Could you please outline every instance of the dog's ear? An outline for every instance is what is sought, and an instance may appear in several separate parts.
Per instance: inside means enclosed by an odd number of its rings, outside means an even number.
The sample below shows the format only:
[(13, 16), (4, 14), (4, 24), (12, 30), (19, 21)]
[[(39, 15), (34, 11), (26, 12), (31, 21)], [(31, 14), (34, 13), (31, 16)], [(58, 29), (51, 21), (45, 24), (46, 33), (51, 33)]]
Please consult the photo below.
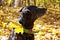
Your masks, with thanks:
[(30, 10), (25, 7), (23, 7), (20, 11), (20, 12), (25, 13), (29, 11), (30, 13)]
[(21, 9), (19, 12), (23, 12), (22, 11), (24, 7), (22, 8)]

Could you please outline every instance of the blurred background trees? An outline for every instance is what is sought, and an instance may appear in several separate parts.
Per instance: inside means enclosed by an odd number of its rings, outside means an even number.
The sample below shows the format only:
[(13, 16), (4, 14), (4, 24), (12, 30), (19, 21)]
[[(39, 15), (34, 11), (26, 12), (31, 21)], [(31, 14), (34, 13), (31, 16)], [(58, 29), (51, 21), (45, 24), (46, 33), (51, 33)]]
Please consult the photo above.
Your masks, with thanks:
[(47, 8), (51, 7), (55, 8), (59, 8), (60, 2), (60, 0), (0, 0), (0, 6), (9, 6), (16, 7), (21, 6), (19, 7), (23, 6), (34, 5), (41, 7), (47, 7)]
[[(42, 19), (42, 20), (48, 24), (59, 24), (60, 25), (59, 21), (60, 23), (60, 0), (0, 0), (0, 18), (1, 16), (0, 21), (5, 21), (5, 18), (8, 22), (9, 19), (13, 19), (11, 20), (15, 19), (16, 22), (16, 18), (18, 21), (17, 17), (19, 16), (18, 10), (19, 11), (21, 7), (31, 5), (35, 5), (39, 7), (47, 8), (48, 10), (47, 9), (47, 13), (44, 18), (43, 16)], [(56, 22), (58, 23), (53, 23)], [(49, 17), (49, 18), (48, 19), (48, 17)], [(7, 18), (8, 18), (8, 19), (7, 20)], [(46, 19), (47, 19), (47, 20), (46, 21)], [(50, 21), (49, 22), (49, 20), (50, 20)]]
[[(0, 0), (0, 36), (3, 35), (3, 36), (8, 35), (9, 36), (11, 30), (14, 27), (17, 29), (14, 31), (19, 32), (23, 30), (20, 30), (20, 28), (19, 28), (21, 26), (21, 29), (22, 29), (22, 26), (18, 23), (18, 19), (20, 17), (20, 12), (19, 11), (21, 9), (21, 7), (23, 7), (23, 6), (28, 6), (28, 5), (35, 5), (39, 7), (47, 8), (47, 13), (44, 16), (37, 19), (36, 21), (34, 22), (34, 28), (35, 28), (35, 30), (39, 30), (39, 33), (38, 33), (40, 35), (40, 37), (38, 36), (38, 39), (35, 40), (38, 40), (39, 39), (40, 40), (39, 38), (42, 38), (41, 40), (46, 40), (44, 39), (46, 36), (45, 36), (47, 32), (48, 33), (48, 35), (50, 35), (53, 34), (52, 37), (55, 36), (55, 39), (56, 37), (60, 38), (60, 0)], [(50, 39), (50, 40), (52, 40), (48, 37), (48, 40)], [(41, 37), (44, 36), (44, 38)], [(43, 33), (45, 34), (43, 35)], [(50, 32), (51, 34), (49, 34)], [(58, 34), (57, 36), (56, 34)], [(8, 29), (8, 30), (5, 30)], [(51, 26), (51, 25), (53, 25)], [(57, 31), (58, 30), (58, 32)], [(12, 28), (11, 28), (12, 27)], [(53, 33), (54, 33), (54, 34)], [(51, 37), (51, 36), (50, 37)], [(58, 36), (59, 36), (59, 37)], [(1, 37), (0, 37), (1, 38)], [(36, 37), (37, 38), (37, 37)], [(2, 38), (3, 39), (3, 38)], [(0, 39), (1, 40), (1, 39)], [(59, 39), (60, 40), (60, 39)]]
[[(0, 17), (1, 20), (0, 21), (6, 21), (3, 19), (7, 19), (5, 18), (10, 17), (10, 19), (16, 18), (16, 20), (19, 14), (18, 11), (18, 9), (19, 11), (21, 7), (31, 5), (35, 5), (39, 7), (47, 8), (48, 9), (47, 12), (48, 12), (43, 19), (44, 19), (44, 22), (48, 22), (47, 24), (51, 23), (50, 24), (52, 23), (53, 25), (54, 22), (60, 22), (60, 0), (0, 0), (0, 15), (1, 19)], [(59, 24), (60, 24), (60, 23), (57, 23)], [(49, 18), (48, 19), (48, 17), (49, 17)], [(47, 19), (47, 20), (46, 21), (46, 19)], [(49, 21), (49, 20), (50, 20), (51, 21)], [(18, 14), (17, 14), (17, 13), (18, 13)]]

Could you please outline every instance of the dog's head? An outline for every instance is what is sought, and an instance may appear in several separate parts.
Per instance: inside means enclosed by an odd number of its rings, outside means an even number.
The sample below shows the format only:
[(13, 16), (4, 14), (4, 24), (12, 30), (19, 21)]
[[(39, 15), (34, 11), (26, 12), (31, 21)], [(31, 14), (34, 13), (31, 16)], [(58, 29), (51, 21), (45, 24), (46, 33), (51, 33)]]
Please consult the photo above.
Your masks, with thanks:
[(37, 18), (42, 16), (46, 13), (47, 9), (45, 8), (39, 8), (35, 6), (26, 6), (28, 7), (24, 7), (19, 11), (22, 12), (23, 16), (26, 15), (28, 17), (32, 17), (33, 19), (37, 19)]
[(33, 23), (37, 18), (42, 16), (46, 13), (47, 9), (45, 8), (39, 8), (35, 6), (26, 6), (28, 7), (24, 7), (19, 11), (22, 12), (21, 16), (19, 20), (19, 24), (20, 23), (25, 26), (29, 26), (33, 25)]

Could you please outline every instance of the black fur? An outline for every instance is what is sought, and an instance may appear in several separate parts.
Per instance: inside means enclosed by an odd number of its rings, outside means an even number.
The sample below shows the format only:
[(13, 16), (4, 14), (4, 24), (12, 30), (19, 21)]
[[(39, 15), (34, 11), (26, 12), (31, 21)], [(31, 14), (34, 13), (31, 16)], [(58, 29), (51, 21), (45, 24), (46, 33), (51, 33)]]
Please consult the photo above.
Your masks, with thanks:
[(28, 29), (32, 29), (34, 24), (34, 21), (39, 17), (43, 16), (45, 13), (47, 9), (45, 8), (39, 8), (35, 6), (26, 6), (28, 7), (24, 7), (19, 11), (22, 12), (19, 22), (19, 23), (23, 25), (24, 28)]
[[(19, 19), (19, 23), (22, 24), (23, 28), (27, 29), (28, 30), (32, 29), (34, 25), (34, 21), (39, 17), (43, 16), (47, 10), (46, 8), (39, 8), (35, 6), (26, 6), (28, 7), (23, 7), (20, 11), (21, 13), (22, 11), (21, 16)], [(17, 39), (15, 40), (34, 40), (34, 34), (24, 33), (23, 34), (19, 33), (20, 34), (16, 34)]]

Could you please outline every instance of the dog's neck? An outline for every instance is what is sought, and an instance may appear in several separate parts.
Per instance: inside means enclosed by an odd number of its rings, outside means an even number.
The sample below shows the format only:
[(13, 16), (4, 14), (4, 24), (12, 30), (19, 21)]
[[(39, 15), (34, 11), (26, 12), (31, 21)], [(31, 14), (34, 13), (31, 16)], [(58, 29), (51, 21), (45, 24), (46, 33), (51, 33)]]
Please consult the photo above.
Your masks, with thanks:
[(28, 29), (30, 30), (24, 28), (23, 31), (24, 29), (24, 33), (32, 34), (32, 29)]

